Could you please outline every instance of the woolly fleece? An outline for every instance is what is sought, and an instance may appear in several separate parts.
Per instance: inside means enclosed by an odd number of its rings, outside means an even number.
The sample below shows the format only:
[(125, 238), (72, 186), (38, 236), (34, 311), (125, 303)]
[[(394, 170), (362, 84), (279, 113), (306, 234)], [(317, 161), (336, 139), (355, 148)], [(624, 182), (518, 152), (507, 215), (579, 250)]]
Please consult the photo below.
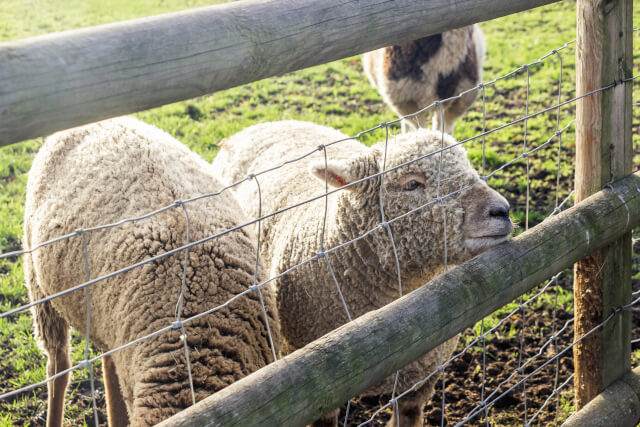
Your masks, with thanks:
[[(168, 134), (132, 118), (117, 118), (57, 133), (48, 138), (35, 159), (28, 178), (24, 228), (24, 244), (26, 248), (68, 233), (145, 214), (178, 201), (215, 191), (221, 187), (209, 165)], [(119, 351), (105, 361), (110, 425), (129, 421), (136, 426), (153, 425), (192, 404), (180, 328)], [(183, 272), (184, 251), (95, 284), (91, 288), (91, 341), (103, 353), (175, 322)], [(259, 296), (251, 292), (224, 309), (185, 324), (196, 398), (200, 400), (271, 362), (272, 356)], [(187, 318), (223, 303), (253, 284), (257, 239), (252, 230), (244, 228), (190, 249), (182, 319)], [(146, 219), (86, 234), (91, 278), (96, 278), (186, 244), (186, 217), (183, 208), (179, 206)], [(25, 257), (26, 286), (33, 301), (85, 282), (82, 236), (78, 236), (37, 250)], [(86, 291), (78, 291), (33, 308), (38, 339), (49, 356), (48, 374), (52, 375), (68, 364), (69, 344), (69, 325), (84, 333), (86, 326)], [(192, 242), (215, 234), (245, 222), (245, 216), (230, 192), (185, 204), (189, 215)], [(279, 328), (272, 289), (262, 288), (274, 342), (279, 343)], [(61, 400), (59, 388), (55, 390), (58, 400), (52, 403), (53, 387), (50, 382), (50, 409), (55, 417), (61, 417)], [(116, 412), (125, 405), (129, 415)], [(65, 390), (66, 380), (55, 384)]]
[[(444, 135), (444, 146), (451, 147), (440, 154), (430, 156), (384, 175), (384, 209), (387, 222), (436, 198), (440, 158), (442, 162), (439, 194), (443, 196), (467, 185), (474, 185), (472, 189), (444, 199), (442, 204), (434, 203), (390, 225), (396, 242), (401, 271), (403, 295), (412, 291), (444, 270), (444, 231), (447, 235), (447, 261), (449, 266), (465, 261), (478, 251), (507, 237), (483, 239), (471, 247), (467, 244), (469, 224), (465, 224), (465, 211), (493, 200), (509, 205), (483, 182), (467, 160), (465, 150), (448, 135)], [(254, 125), (227, 139), (214, 161), (214, 168), (224, 183), (230, 184), (283, 162), (314, 152), (300, 160), (258, 176), (262, 197), (262, 216), (325, 193), (324, 151), (319, 145), (346, 139), (346, 135), (327, 127), (299, 121), (283, 121)], [(261, 221), (261, 255), (271, 278), (323, 251), (361, 236), (381, 223), (380, 194), (381, 176), (329, 195), (327, 202), (326, 226), (322, 243), (325, 197)], [(281, 332), (290, 352), (301, 347), (343, 324), (348, 320), (326, 260), (321, 258), (301, 266), (277, 280), (277, 300), (282, 326)], [(387, 229), (381, 229), (328, 255), (352, 318), (384, 306), (399, 296), (396, 263)], [(336, 187), (382, 171), (385, 145), (384, 141), (368, 148), (356, 141), (346, 140), (326, 148), (329, 180)], [(421, 129), (392, 138), (388, 143), (386, 169), (435, 151), (441, 147), (442, 133)], [(436, 367), (439, 356), (448, 357), (458, 341), (454, 338), (404, 369), (400, 376), (399, 391), (405, 390)], [(256, 181), (246, 181), (235, 187), (239, 202), (252, 218), (258, 217), (260, 202)], [(400, 402), (409, 411), (420, 410), (433, 392), (436, 377), (414, 395)], [(394, 378), (369, 391), (373, 393), (391, 392)], [(416, 184), (412, 180), (425, 184), (409, 191)]]

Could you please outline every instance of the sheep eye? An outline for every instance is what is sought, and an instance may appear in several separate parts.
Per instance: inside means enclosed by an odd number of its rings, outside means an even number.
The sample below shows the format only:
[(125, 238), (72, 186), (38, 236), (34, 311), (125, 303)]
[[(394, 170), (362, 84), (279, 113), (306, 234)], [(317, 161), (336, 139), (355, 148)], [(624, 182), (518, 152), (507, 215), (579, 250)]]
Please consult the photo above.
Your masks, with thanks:
[(422, 188), (426, 188), (424, 184), (414, 179), (412, 179), (403, 185), (402, 190), (405, 191), (411, 191)]

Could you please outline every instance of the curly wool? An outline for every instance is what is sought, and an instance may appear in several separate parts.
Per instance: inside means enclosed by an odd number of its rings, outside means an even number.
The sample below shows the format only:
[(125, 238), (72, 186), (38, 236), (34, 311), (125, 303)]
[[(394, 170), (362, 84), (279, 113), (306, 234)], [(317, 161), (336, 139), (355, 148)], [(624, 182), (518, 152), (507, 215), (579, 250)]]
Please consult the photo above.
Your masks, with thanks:
[[(465, 244), (463, 229), (465, 209), (471, 204), (477, 204), (491, 190), (483, 183), (468, 162), (465, 151), (450, 136), (424, 129), (400, 135), (388, 142), (386, 170), (434, 152), (444, 146), (448, 149), (359, 184), (328, 196), (325, 221), (325, 197), (262, 220), (261, 255), (271, 278), (327, 250), (361, 236), (381, 224), (380, 187), (382, 180), (385, 220), (390, 221), (418, 207), (423, 208), (389, 224), (395, 240), (400, 266), (403, 294), (412, 291), (443, 271), (445, 263), (445, 234), (448, 266), (468, 260), (473, 254)], [(249, 174), (266, 170), (277, 164), (313, 153), (297, 161), (258, 176), (262, 200), (255, 182), (245, 182), (235, 187), (238, 200), (251, 217), (268, 214), (325, 193), (324, 164), (333, 165), (328, 179), (335, 172), (348, 177), (350, 182), (382, 171), (385, 146), (384, 141), (368, 148), (352, 139), (325, 147), (328, 143), (345, 139), (346, 135), (328, 127), (297, 121), (282, 121), (252, 126), (227, 139), (213, 164), (222, 181), (227, 184), (238, 182)], [(348, 318), (326, 260), (320, 257), (289, 272), (277, 281), (277, 300), (282, 326), (281, 332), (290, 352), (347, 322)], [(387, 229), (382, 228), (328, 255), (352, 319), (387, 304), (399, 297), (396, 261)], [(436, 367), (440, 357), (448, 357), (458, 341), (454, 338), (404, 369), (400, 377), (400, 391), (406, 389)], [(402, 183), (414, 176), (427, 183), (423, 191), (402, 192)], [(424, 386), (415, 400), (418, 407), (433, 393), (435, 378)], [(438, 197), (475, 184), (474, 191), (464, 191), (443, 199), (441, 203), (429, 203)], [(390, 379), (370, 392), (390, 392), (394, 381)], [(310, 177), (308, 169), (318, 170), (317, 179)]]
[[(483, 35), (478, 25), (473, 25), (452, 30), (399, 45), (382, 48), (363, 54), (362, 60), (364, 71), (372, 84), (378, 91), (386, 104), (399, 116), (411, 115), (437, 101), (455, 96), (475, 86), (482, 81), (482, 70), (485, 54), (485, 44)], [(455, 121), (474, 103), (479, 91), (473, 91), (442, 105), (443, 111), (436, 107), (416, 116), (403, 121), (403, 129), (426, 127), (428, 122), (428, 116), (432, 115), (432, 125), (434, 130), (441, 129), (441, 118), (444, 113), (445, 131), (452, 135)], [(439, 44), (429, 43), (434, 37), (438, 37)]]
[[(23, 244), (28, 247), (74, 231), (142, 215), (181, 200), (216, 191), (221, 186), (213, 174), (212, 167), (166, 133), (132, 118), (118, 118), (58, 133), (48, 138), (35, 159), (28, 180)], [(177, 305), (182, 283), (184, 251), (92, 285), (91, 290), (91, 340), (102, 353), (170, 325), (176, 320)], [(272, 359), (262, 307), (257, 293), (251, 293), (221, 310), (185, 324), (196, 399), (200, 400), (269, 363)], [(191, 396), (180, 329), (175, 329), (112, 354), (115, 372), (105, 371), (105, 384), (117, 379), (108, 399), (116, 407), (118, 386), (132, 426), (153, 425), (191, 405)], [(217, 306), (247, 289), (254, 281), (257, 238), (251, 230), (244, 228), (190, 248), (182, 315), (184, 319)], [(91, 278), (96, 278), (187, 244), (187, 221), (184, 209), (179, 206), (145, 219), (111, 228), (86, 233)], [(39, 249), (25, 256), (26, 285), (32, 302), (82, 283), (85, 279), (82, 237), (78, 236)], [(69, 344), (69, 325), (81, 331), (86, 329), (86, 297), (84, 291), (78, 291), (33, 308), (38, 339), (49, 356), (49, 376), (56, 372), (56, 359), (63, 367)], [(219, 233), (244, 222), (244, 215), (230, 192), (185, 204), (189, 217), (191, 242)], [(272, 289), (262, 288), (274, 341), (279, 343), (279, 329)]]

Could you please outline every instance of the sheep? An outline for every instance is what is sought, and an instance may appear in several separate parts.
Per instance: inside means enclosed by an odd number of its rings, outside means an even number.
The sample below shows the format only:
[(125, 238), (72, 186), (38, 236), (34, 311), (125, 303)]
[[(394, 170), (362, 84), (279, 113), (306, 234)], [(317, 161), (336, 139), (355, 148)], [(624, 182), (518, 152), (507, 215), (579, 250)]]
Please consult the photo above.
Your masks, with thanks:
[[(187, 203), (179, 201), (222, 188), (207, 163), (163, 131), (132, 118), (118, 118), (60, 132), (48, 137), (37, 155), (28, 176), (24, 226), (24, 243), (27, 248), (68, 233), (145, 214), (176, 202), (174, 207), (148, 218), (97, 231), (79, 231), (72, 238), (40, 248), (25, 255), (25, 277), (30, 301), (36, 301), (85, 282), (83, 238), (87, 243), (90, 277), (96, 278), (187, 244), (187, 213), (191, 243), (243, 223), (244, 214), (230, 192)], [(185, 254), (180, 252), (94, 284), (91, 288), (90, 339), (102, 353), (172, 324), (172, 330), (104, 357), (103, 363), (109, 425), (152, 426), (192, 404), (182, 331), (177, 320)], [(223, 309), (183, 324), (188, 343), (196, 402), (273, 361), (260, 297), (253, 291)], [(243, 228), (190, 248), (181, 320), (217, 306), (252, 286), (256, 272), (257, 238), (251, 229)], [(37, 339), (48, 356), (47, 375), (51, 376), (70, 367), (70, 326), (85, 333), (87, 310), (85, 291), (77, 291), (32, 307)], [(68, 373), (48, 383), (48, 426), (62, 426), (65, 391), (70, 378)], [(279, 326), (273, 290), (264, 286), (262, 292), (277, 355), (279, 351)], [(260, 266), (258, 280), (265, 274)]]
[[(389, 303), (399, 296), (396, 261), (388, 231), (383, 227), (365, 237), (328, 254), (327, 250), (355, 239), (381, 224), (380, 187), (383, 180), (384, 221), (390, 221), (436, 198), (440, 154), (430, 156), (377, 177), (352, 185), (347, 185), (382, 171), (385, 146), (384, 141), (369, 148), (333, 129), (312, 123), (296, 121), (283, 121), (254, 125), (226, 139), (213, 163), (221, 181), (227, 184), (238, 182), (249, 174), (265, 170), (285, 160), (301, 157), (304, 153), (316, 152), (300, 160), (257, 176), (260, 184), (263, 216), (324, 193), (326, 173), (330, 190), (346, 187), (328, 196), (325, 227), (325, 197), (261, 220), (261, 256), (271, 278), (308, 259), (315, 259), (277, 279), (277, 301), (280, 318), (283, 349), (290, 353), (347, 322), (348, 318), (327, 261), (330, 261), (351, 317), (355, 318)], [(488, 247), (506, 240), (513, 229), (509, 214), (509, 203), (482, 180), (468, 162), (465, 151), (452, 137), (445, 135), (440, 186), (441, 203), (435, 203), (388, 224), (394, 236), (401, 272), (402, 292), (406, 294), (419, 287), (444, 270), (444, 212), (446, 212), (447, 260), (450, 266), (464, 261)], [(387, 170), (440, 149), (442, 133), (421, 128), (416, 131), (399, 135), (395, 141), (389, 143), (386, 164)], [(394, 426), (398, 415), (402, 426), (422, 426), (424, 405), (434, 392), (435, 378), (399, 401), (399, 415), (394, 414), (388, 426)], [(448, 358), (457, 343), (457, 336), (401, 370), (398, 393), (408, 388), (435, 368), (440, 357)], [(235, 187), (238, 200), (251, 217), (256, 217), (259, 199), (256, 186), (243, 183)], [(366, 393), (378, 395), (392, 390), (394, 378), (390, 378)], [(335, 410), (314, 425), (337, 425), (337, 415)], [(443, 197), (466, 186), (472, 187), (453, 196)], [(333, 145), (323, 145), (338, 140), (345, 140)]]
[[(397, 115), (402, 116), (412, 114), (436, 101), (449, 98), (478, 85), (482, 79), (482, 70), (485, 54), (485, 44), (483, 35), (478, 25), (473, 25), (429, 36), (421, 39), (379, 49), (364, 54), (362, 58), (364, 72), (383, 99)], [(455, 121), (472, 105), (478, 95), (478, 91), (472, 91), (459, 98), (442, 104), (443, 112), (437, 107), (402, 121), (402, 131), (427, 126), (428, 115), (432, 113), (432, 129), (441, 130), (442, 113), (444, 113), (444, 131), (449, 134), (453, 134)]]

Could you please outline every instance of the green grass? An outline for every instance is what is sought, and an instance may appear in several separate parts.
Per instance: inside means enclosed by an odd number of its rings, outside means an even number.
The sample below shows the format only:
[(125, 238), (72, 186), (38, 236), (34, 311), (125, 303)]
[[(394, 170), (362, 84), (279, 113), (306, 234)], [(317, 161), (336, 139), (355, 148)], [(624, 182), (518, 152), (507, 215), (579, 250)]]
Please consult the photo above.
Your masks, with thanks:
[[(363, 75), (359, 57), (352, 57), (202, 97), (172, 104), (135, 114), (140, 118), (169, 132), (208, 161), (214, 158), (221, 140), (254, 123), (287, 119), (307, 120), (331, 126), (351, 135), (395, 118)], [(157, 14), (223, 2), (207, 0), (3, 0), (0, 9), (0, 42)], [(481, 24), (488, 46), (484, 75), (485, 81), (501, 76), (526, 63), (532, 62), (575, 37), (575, 2), (567, 1)], [(42, 141), (38, 139), (0, 148), (0, 253), (20, 248), (26, 178), (31, 162)], [(0, 393), (45, 378), (44, 359), (34, 342), (29, 312), (0, 321)], [(555, 141), (530, 157), (531, 192), (529, 226), (537, 224), (555, 208), (558, 146)], [(486, 130), (497, 127), (523, 116), (526, 108), (526, 71), (486, 87)], [(559, 60), (555, 55), (529, 69), (529, 112), (538, 111), (558, 101)], [(488, 173), (515, 159), (524, 150), (525, 124), (518, 124), (485, 137), (485, 166)], [(526, 228), (525, 196), (526, 186), (525, 162), (521, 160), (490, 179), (489, 183), (505, 194), (513, 208), (513, 216), (522, 230)], [(41, 390), (0, 404), (0, 426), (39, 424), (46, 405), (45, 392)], [(1, 261), (0, 266), (0, 304), (3, 311), (27, 302), (21, 262)], [(572, 129), (562, 135), (559, 198), (565, 198), (572, 187), (575, 137)], [(556, 112), (528, 119), (526, 141), (529, 150), (550, 139), (556, 128)], [(477, 102), (464, 118), (456, 124), (455, 136), (458, 140), (469, 138), (483, 131), (482, 103)], [(573, 45), (560, 52), (563, 61), (562, 100), (569, 100), (575, 93), (575, 51)], [(66, 412), (70, 424), (82, 424), (91, 419), (91, 414), (85, 403), (69, 399)], [(482, 139), (476, 139), (466, 144), (470, 160), (479, 170), (482, 166)], [(484, 321), (486, 329), (518, 305), (512, 302)], [(558, 305), (566, 310), (572, 310), (572, 295), (560, 286)], [(77, 332), (74, 336), (73, 360), (82, 360), (85, 345)], [(560, 110), (560, 127), (565, 126), (573, 118), (574, 106), (570, 105)], [(640, 106), (634, 110), (634, 146), (638, 147)], [(549, 307), (556, 302), (550, 292), (532, 305)], [(88, 376), (86, 371), (73, 374), (73, 387), (80, 387)], [(384, 138), (384, 133), (379, 131), (362, 136), (366, 144)], [(640, 6), (634, 10), (635, 26), (640, 26)], [(640, 83), (634, 85), (634, 100), (640, 100)], [(563, 412), (571, 411), (571, 401), (563, 398)], [(639, 52), (640, 31), (634, 36), (635, 52)], [(640, 361), (640, 350), (634, 353), (634, 362)], [(473, 329), (478, 335), (480, 325)]]

